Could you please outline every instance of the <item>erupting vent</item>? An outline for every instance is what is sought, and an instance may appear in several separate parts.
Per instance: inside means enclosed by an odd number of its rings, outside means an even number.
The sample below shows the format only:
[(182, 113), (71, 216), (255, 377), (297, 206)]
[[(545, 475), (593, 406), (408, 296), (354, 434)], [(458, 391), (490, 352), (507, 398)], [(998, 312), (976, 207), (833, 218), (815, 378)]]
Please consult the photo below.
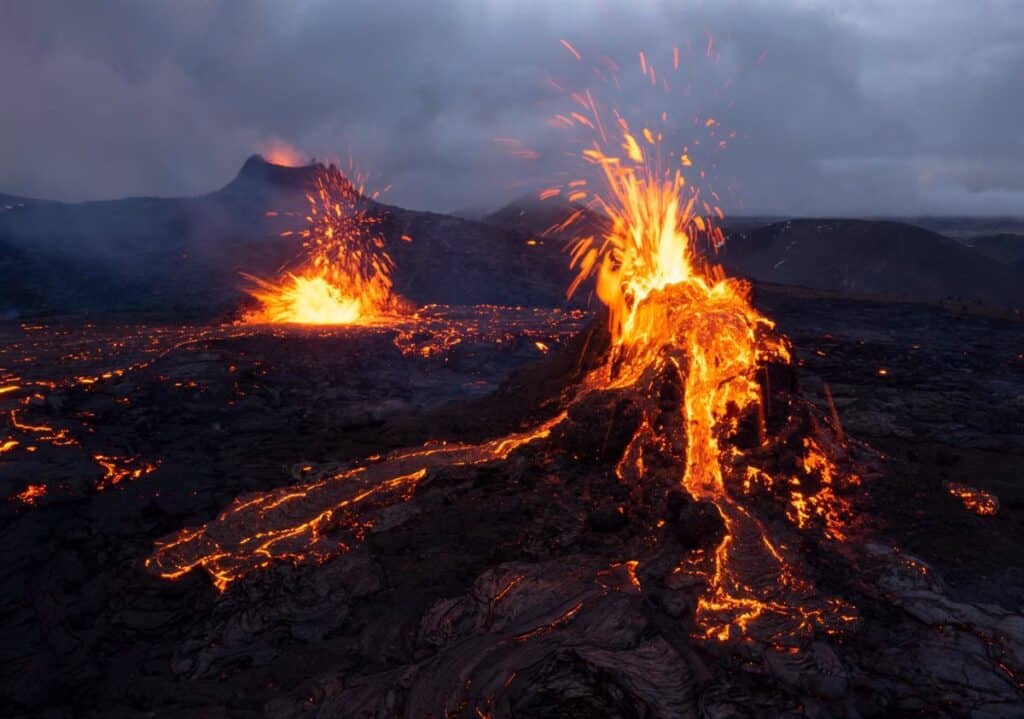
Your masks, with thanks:
[[(677, 457), (684, 470), (675, 480), (688, 497), (713, 504), (724, 525), (724, 537), (715, 550), (695, 553), (679, 569), (706, 578), (708, 589), (698, 608), (698, 619), (705, 636), (723, 639), (746, 632), (751, 621), (763, 615), (773, 615), (779, 637), (820, 628), (835, 630), (854, 620), (853, 609), (837, 600), (820, 599), (758, 518), (737, 500), (737, 494), (751, 493), (753, 485), (785, 494), (787, 518), (801, 530), (817, 522), (827, 538), (842, 539), (850, 513), (847, 503), (832, 490), (857, 483), (855, 474), (841, 474), (815, 437), (805, 437), (797, 470), (781, 477), (750, 464), (740, 449), (722, 443), (738, 433), (745, 418), (756, 417), (761, 445), (766, 445), (762, 373), (768, 363), (789, 363), (788, 341), (774, 333), (774, 323), (751, 306), (749, 284), (726, 276), (706, 258), (723, 244), (724, 236), (713, 220), (724, 217), (721, 209), (702, 200), (700, 190), (687, 183), (683, 170), (693, 165), (686, 147), (675, 153), (661, 151), (670, 130), (665, 112), (660, 116), (665, 130), (635, 129), (617, 108), (609, 124), (590, 92), (572, 95), (577, 111), (555, 117), (557, 126), (586, 130), (595, 136), (582, 158), (599, 169), (603, 188), (594, 192), (583, 178), (543, 191), (542, 198), (562, 193), (609, 218), (608, 228), (601, 236), (584, 236), (573, 246), (572, 263), (577, 272), (570, 294), (596, 275), (596, 293), (609, 309), (612, 349), (608, 363), (591, 374), (586, 383), (594, 390), (644, 389), (661, 395), (657, 406), (646, 412), (616, 471), (621, 481), (632, 486), (652, 481), (668, 458)], [(653, 79), (654, 70), (641, 53), (642, 74)], [(682, 395), (678, 413), (665, 393)], [(565, 229), (584, 216), (578, 211), (560, 229)], [(715, 129), (717, 121), (709, 117), (703, 125)]]
[[(751, 304), (748, 284), (725, 276), (700, 250), (720, 247), (724, 237), (710, 217), (722, 217), (683, 176), (692, 163), (687, 152), (662, 155), (663, 133), (646, 128), (636, 133), (618, 110), (610, 127), (590, 93), (572, 96), (581, 108), (562, 124), (591, 131), (597, 136), (582, 153), (587, 167), (598, 169), (597, 192), (583, 178), (543, 192), (548, 197), (563, 192), (607, 218), (602, 234), (580, 238), (572, 250), (572, 264), (578, 273), (569, 294), (596, 276), (596, 293), (609, 310), (610, 340), (606, 360), (582, 380), (582, 396), (623, 395), (636, 410), (637, 421), (615, 462), (617, 480), (634, 491), (637, 515), (690, 512), (695, 536), (676, 571), (705, 585), (696, 616), (700, 638), (726, 640), (749, 634), (754, 622), (764, 618), (762, 635), (776, 641), (843, 628), (857, 617), (849, 603), (819, 595), (804, 571), (799, 552), (768, 529), (753, 504), (771, 504), (777, 520), (791, 524), (790, 532), (813, 531), (827, 541), (845, 539), (852, 513), (842, 491), (858, 482), (854, 472), (840, 470), (835, 460), (845, 452), (843, 435), (816, 421), (804, 404), (787, 405), (770, 429), (766, 417), (767, 366), (784, 367), (789, 361), (788, 343)], [(276, 558), (320, 562), (358, 541), (382, 505), (405, 501), (434, 467), (504, 461), (513, 447), (550, 442), (553, 453), (580, 441), (571, 436), (589, 432), (571, 419), (582, 410), (569, 410), (533, 431), (475, 446), (431, 447), (396, 454), (363, 468), (335, 472), (308, 486), (240, 499), (208, 528), (189, 529), (159, 545), (148, 566), (170, 579), (201, 565), (220, 588)], [(360, 192), (334, 169), (321, 174), (310, 200), (309, 229), (300, 234), (312, 258), (304, 271), (277, 283), (260, 282), (254, 293), (264, 307), (251, 321), (354, 322), (383, 311), (391, 300), (390, 261), (373, 229), (375, 220), (359, 208)], [(784, 451), (792, 460), (783, 468), (765, 459)], [(560, 227), (569, 230), (582, 214), (577, 212)], [(609, 418), (593, 417), (592, 427), (607, 423)], [(340, 518), (347, 531), (333, 531)]]
[(291, 323), (313, 325), (333, 325), (365, 322), (395, 309), (391, 275), (395, 265), (386, 250), (384, 239), (377, 230), (381, 217), (369, 211), (362, 184), (355, 184), (333, 166), (318, 169), (312, 190), (307, 194), (309, 213), (305, 217), (307, 228), (298, 232), (290, 231), (281, 234), (285, 237), (299, 236), (307, 258), (301, 268), (272, 280), (244, 275), (253, 285), (247, 291), (259, 304), (259, 308), (245, 315), (244, 322), (258, 324)]

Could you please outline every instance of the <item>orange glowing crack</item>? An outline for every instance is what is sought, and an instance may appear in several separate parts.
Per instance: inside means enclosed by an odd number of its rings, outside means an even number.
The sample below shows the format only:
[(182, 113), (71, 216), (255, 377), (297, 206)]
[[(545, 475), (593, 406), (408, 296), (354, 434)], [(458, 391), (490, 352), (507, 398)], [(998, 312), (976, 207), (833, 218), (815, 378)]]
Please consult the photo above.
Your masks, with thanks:
[(40, 498), (46, 495), (47, 489), (46, 485), (36, 484), (30, 484), (21, 492), (11, 497), (11, 501), (15, 501), (27, 505), (35, 505)]
[(63, 428), (57, 429), (48, 425), (34, 425), (22, 422), (18, 417), (18, 410), (10, 410), (9, 414), (11, 426), (15, 429), (25, 432), (37, 435), (36, 439), (42, 442), (46, 442), (55, 446), (72, 446), (78, 444), (77, 440), (70, 436), (69, 430)]
[(638, 560), (629, 560), (624, 562), (613, 563), (609, 568), (598, 573), (598, 582), (607, 588), (612, 587), (624, 588), (627, 583), (631, 590), (638, 593), (643, 589), (636, 571), (639, 565)]
[(157, 469), (157, 464), (142, 461), (136, 458), (125, 458), (97, 454), (92, 457), (104, 470), (104, 476), (97, 484), (97, 490), (101, 491), (109, 487), (117, 485), (126, 480), (136, 480), (148, 475)]
[[(609, 140), (602, 135), (585, 142), (582, 157), (604, 180), (603, 192), (591, 191), (590, 204), (609, 218), (605, 233), (580, 237), (571, 250), (571, 265), (578, 273), (569, 290), (570, 296), (592, 279), (597, 295), (608, 308), (613, 347), (609, 363), (591, 374), (586, 383), (595, 389), (632, 387), (653, 367), (671, 371), (683, 379), (685, 467), (678, 481), (693, 497), (714, 503), (723, 519), (726, 535), (712, 553), (697, 553), (683, 564), (685, 571), (706, 578), (707, 590), (698, 605), (699, 636), (723, 641), (745, 635), (756, 620), (780, 635), (844, 626), (854, 615), (851, 606), (818, 597), (812, 586), (798, 578), (796, 565), (773, 544), (763, 524), (736, 502), (723, 465), (720, 438), (735, 430), (738, 417), (751, 408), (763, 418), (758, 371), (768, 362), (790, 362), (789, 342), (774, 333), (774, 323), (751, 306), (748, 284), (728, 277), (699, 252), (699, 247), (718, 248), (725, 242), (723, 232), (709, 219), (723, 216), (721, 209), (702, 198), (700, 190), (687, 183), (681, 171), (692, 164), (685, 148), (679, 166), (664, 161), (661, 146), (666, 134), (641, 123), (643, 147), (622, 112), (614, 111), (619, 140)], [(822, 490), (809, 495), (795, 476), (789, 486), (789, 516), (799, 529), (809, 529), (812, 516), (822, 520), (828, 537), (842, 539), (848, 507), (835, 493), (836, 470), (820, 446), (806, 445), (803, 472), (821, 479)], [(645, 452), (666, 444), (645, 418), (615, 471), (626, 484), (646, 479)], [(758, 470), (739, 475), (736, 489), (751, 490), (753, 481), (771, 487), (775, 479)], [(571, 129), (603, 126), (595, 103), (588, 103), (587, 123), (576, 117)], [(642, 74), (654, 76), (647, 55), (639, 53)], [(706, 118), (702, 124), (710, 131), (718, 131), (718, 119)]]
[(539, 626), (533, 629), (515, 636), (515, 641), (525, 641), (540, 635), (546, 634), (570, 622), (579, 612), (583, 607), (583, 601), (581, 600), (550, 622)]

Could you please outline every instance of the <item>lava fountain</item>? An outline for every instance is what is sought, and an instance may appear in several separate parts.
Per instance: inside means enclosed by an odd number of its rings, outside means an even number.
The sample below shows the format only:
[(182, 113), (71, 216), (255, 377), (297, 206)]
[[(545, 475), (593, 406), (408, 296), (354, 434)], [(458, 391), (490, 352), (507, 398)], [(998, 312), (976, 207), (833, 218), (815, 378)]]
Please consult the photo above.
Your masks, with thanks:
[[(1020, 692), (1018, 616), (955, 603), (940, 595), (926, 567), (879, 544), (865, 543), (852, 504), (859, 480), (851, 441), (843, 433), (833, 403), (829, 414), (798, 395), (788, 341), (753, 304), (751, 286), (714, 265), (714, 251), (725, 238), (713, 219), (723, 217), (686, 178), (690, 154), (664, 152), (664, 132), (633, 128), (619, 111), (609, 125), (588, 91), (572, 96), (580, 107), (558, 122), (597, 133), (581, 153), (597, 180), (578, 179), (545, 191), (601, 214), (597, 223), (576, 210), (559, 228), (588, 227), (571, 247), (572, 294), (591, 283), (607, 311), (607, 333), (598, 319), (566, 352), (524, 377), (560, 380), (551, 395), (538, 394), (532, 428), (474, 444), (435, 441), (342, 465), (296, 466), (293, 484), (239, 497), (215, 519), (158, 541), (144, 564), (153, 575), (172, 580), (203, 569), (220, 591), (275, 564), (318, 565), (350, 552), (375, 533), (383, 539), (366, 550), (366, 561), (399, 574), (416, 563), (445, 578), (420, 594), (421, 583), (391, 582), (415, 589), (417, 605), (397, 626), (391, 609), (379, 615), (409, 636), (407, 662), (350, 683), (347, 673), (334, 671), (324, 681), (324, 715), (520, 716), (536, 705), (552, 715), (739, 716), (766, 702), (779, 717), (783, 707), (856, 717), (854, 695), (927, 692), (946, 702), (981, 670), (995, 678), (980, 692), (1009, 706)], [(483, 571), (470, 583), (463, 562), (438, 571), (424, 542), (463, 521), (448, 512), (475, 511), (491, 500), (509, 511), (485, 516), (502, 530), (481, 541)], [(354, 561), (331, 576), (288, 572), (270, 579), (329, 594), (341, 577), (359, 585), (371, 565)], [(296, 593), (277, 601), (274, 592), (255, 584), (238, 601), (266, 603), (291, 617)], [(223, 646), (223, 655), (236, 662), (236, 623), (195, 646)], [(999, 507), (963, 485), (948, 490), (988, 515)], [(851, 598), (899, 609), (859, 615)], [(456, 552), (477, 536), (456, 528), (457, 535)], [(616, 522), (594, 521), (610, 505)], [(914, 620), (893, 626), (888, 618), (897, 614)], [(644, 76), (653, 78), (653, 67), (641, 56)], [(681, 636), (704, 646), (693, 653)], [(360, 622), (357, 642), (371, 635)], [(389, 586), (379, 597), (401, 596)]]
[[(541, 198), (563, 194), (607, 219), (602, 232), (577, 238), (570, 253), (577, 275), (569, 290), (570, 296), (590, 279), (608, 311), (612, 346), (608, 362), (585, 381), (595, 391), (652, 386), (649, 378), (673, 375), (681, 386), (682, 412), (672, 419), (657, 411), (648, 413), (615, 470), (627, 486), (650, 482), (655, 468), (684, 445), (681, 475), (675, 479), (686, 500), (711, 503), (720, 515), (725, 534), (716, 548), (689, 556), (678, 571), (705, 577), (708, 589), (698, 605), (697, 623), (703, 636), (723, 640), (746, 635), (751, 623), (764, 615), (774, 616), (767, 633), (788, 638), (820, 628), (836, 629), (854, 620), (852, 608), (840, 602), (819, 598), (766, 526), (736, 498), (754, 477), (767, 487), (785, 487), (786, 517), (801, 530), (816, 522), (827, 539), (842, 539), (848, 528), (851, 507), (833, 489), (858, 483), (856, 474), (839, 472), (822, 444), (840, 444), (804, 434), (797, 471), (780, 478), (747, 463), (743, 451), (727, 440), (738, 433), (744, 420), (755, 417), (762, 445), (768, 445), (764, 424), (764, 372), (767, 365), (790, 363), (789, 341), (775, 332), (775, 324), (752, 306), (750, 284), (725, 275), (712, 256), (724, 242), (724, 234), (714, 221), (724, 216), (720, 208), (702, 199), (700, 190), (687, 183), (683, 170), (694, 166), (686, 147), (675, 153), (663, 151), (664, 138), (672, 131), (663, 112), (664, 131), (632, 127), (620, 110), (612, 110), (613, 120), (607, 123), (591, 91), (573, 93), (574, 110), (555, 117), (556, 126), (583, 129), (595, 137), (582, 152), (582, 159), (599, 170), (597, 183), (582, 178), (542, 191)], [(639, 59), (645, 79), (655, 71), (642, 52)], [(578, 211), (557, 229), (564, 231), (584, 215)], [(714, 129), (718, 121), (709, 118), (698, 124)], [(674, 420), (680, 426), (666, 429), (662, 425)]]
[(377, 228), (382, 217), (371, 212), (361, 182), (356, 184), (333, 166), (317, 168), (312, 190), (305, 195), (309, 204), (305, 230), (282, 232), (283, 237), (298, 236), (307, 259), (298, 270), (286, 272), (271, 280), (243, 274), (251, 284), (246, 292), (259, 303), (258, 308), (245, 314), (243, 322), (254, 324), (277, 324), (334, 325), (366, 322), (395, 310), (399, 301), (393, 294), (391, 274), (395, 265)]

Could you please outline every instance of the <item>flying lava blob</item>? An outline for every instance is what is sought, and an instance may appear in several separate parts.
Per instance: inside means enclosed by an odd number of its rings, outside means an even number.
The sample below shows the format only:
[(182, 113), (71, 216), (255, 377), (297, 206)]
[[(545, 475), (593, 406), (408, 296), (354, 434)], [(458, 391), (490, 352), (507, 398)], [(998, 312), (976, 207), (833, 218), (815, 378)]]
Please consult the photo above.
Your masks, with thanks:
[(362, 183), (357, 184), (332, 165), (318, 167), (311, 190), (306, 195), (309, 204), (305, 230), (282, 232), (283, 237), (299, 237), (306, 258), (297, 270), (285, 272), (277, 278), (269, 279), (243, 274), (250, 284), (246, 291), (258, 303), (258, 307), (244, 315), (243, 321), (252, 324), (272, 324), (337, 325), (369, 322), (395, 311), (402, 301), (392, 293), (394, 262), (386, 250), (385, 241), (378, 228), (382, 216), (370, 211)]

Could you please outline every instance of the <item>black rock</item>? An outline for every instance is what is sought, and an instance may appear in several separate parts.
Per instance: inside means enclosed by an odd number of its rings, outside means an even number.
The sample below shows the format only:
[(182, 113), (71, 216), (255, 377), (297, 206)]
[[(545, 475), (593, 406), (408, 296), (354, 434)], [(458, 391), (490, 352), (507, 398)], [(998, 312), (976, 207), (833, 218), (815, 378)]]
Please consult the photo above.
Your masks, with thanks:
[(616, 532), (626, 526), (628, 520), (623, 509), (617, 506), (603, 506), (590, 511), (588, 515), (588, 525), (593, 531), (601, 533), (609, 533)]
[(601, 463), (612, 463), (618, 461), (635, 434), (642, 419), (642, 413), (634, 401), (615, 392), (593, 392), (575, 404), (569, 411), (570, 422), (565, 429), (564, 447), (581, 459)]
[(666, 496), (667, 520), (679, 542), (687, 549), (695, 549), (716, 543), (724, 531), (724, 522), (718, 510), (712, 502), (698, 501), (684, 491), (674, 490)]

